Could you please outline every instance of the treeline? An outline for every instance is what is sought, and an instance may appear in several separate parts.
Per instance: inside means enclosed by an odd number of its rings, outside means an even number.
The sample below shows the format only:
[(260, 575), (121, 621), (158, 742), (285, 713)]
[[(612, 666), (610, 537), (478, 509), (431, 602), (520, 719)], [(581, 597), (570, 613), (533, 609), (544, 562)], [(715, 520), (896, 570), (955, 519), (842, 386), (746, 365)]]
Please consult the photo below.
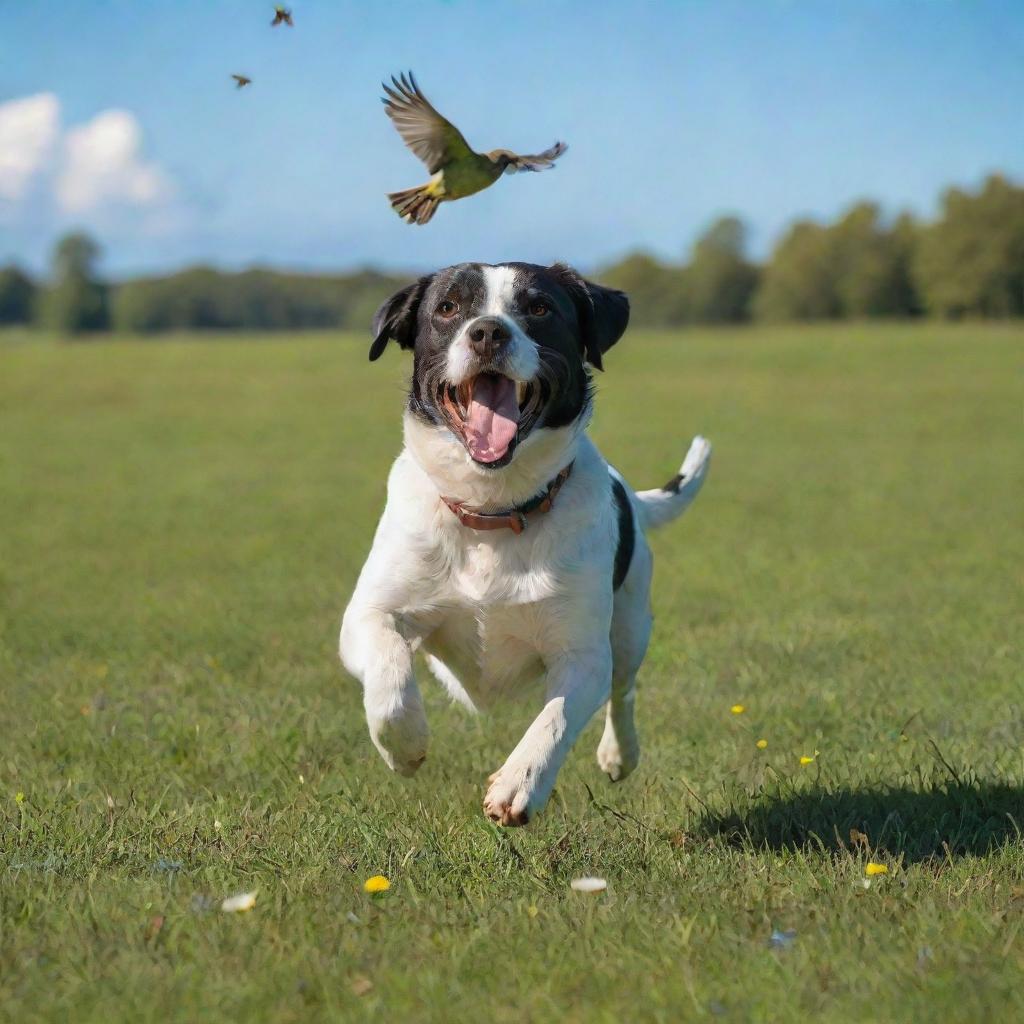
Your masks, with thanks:
[(878, 317), (1001, 318), (1024, 316), (1024, 189), (995, 174), (975, 194), (952, 188), (943, 195), (939, 218), (922, 223), (906, 213), (887, 221), (877, 205), (866, 201), (853, 206), (830, 225), (804, 219), (792, 225), (775, 246), (765, 264), (757, 265), (747, 257), (745, 228), (736, 218), (722, 218), (696, 243), (687, 262), (670, 266), (640, 252), (603, 272), (602, 281), (629, 292), (633, 311), (631, 322), (651, 326), (756, 321), (796, 321)]
[(55, 251), (50, 284), (38, 285), (18, 267), (0, 268), (0, 324), (33, 324), (65, 334), (85, 334), (92, 331), (111, 330), (129, 333), (153, 333), (178, 330), (280, 330), (326, 328), (366, 330), (382, 300), (409, 281), (407, 275), (391, 275), (369, 270), (339, 276), (298, 274), (259, 269), (230, 273), (200, 266), (162, 277), (140, 278), (109, 285), (97, 275), (98, 247), (86, 235), (74, 234), (62, 239)]
[(326, 328), (367, 329), (380, 302), (408, 281), (407, 277), (391, 276), (368, 270), (342, 276), (288, 274), (267, 270), (227, 273), (200, 267), (162, 278), (133, 280), (117, 286), (112, 295), (110, 322), (115, 330), (144, 333), (180, 329), (299, 329)]
[[(804, 219), (791, 226), (762, 265), (748, 258), (745, 226), (736, 218), (721, 218), (696, 242), (687, 261), (671, 265), (639, 252), (598, 274), (599, 279), (630, 294), (633, 324), (651, 326), (883, 317), (1003, 318), (1024, 316), (1024, 189), (995, 174), (975, 194), (954, 188), (944, 194), (938, 219), (923, 223), (906, 214), (887, 220), (875, 203), (857, 203), (830, 225)], [(200, 267), (167, 276), (107, 284), (97, 275), (98, 248), (88, 237), (74, 234), (58, 243), (50, 282), (40, 285), (16, 267), (0, 268), (0, 324), (37, 323), (69, 335), (108, 329), (136, 333), (192, 329), (261, 329), (334, 328), (365, 330), (381, 300), (410, 279), (368, 270), (341, 276), (292, 274), (259, 269), (234, 274)]]

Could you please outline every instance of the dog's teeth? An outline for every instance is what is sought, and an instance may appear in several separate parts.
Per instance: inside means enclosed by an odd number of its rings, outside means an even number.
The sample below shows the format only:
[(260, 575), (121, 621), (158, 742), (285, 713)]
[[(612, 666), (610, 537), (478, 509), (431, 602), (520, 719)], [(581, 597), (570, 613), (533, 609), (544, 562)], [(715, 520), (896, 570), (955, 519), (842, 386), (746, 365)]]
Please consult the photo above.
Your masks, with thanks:
[(517, 401), (521, 406), (525, 400), (528, 386), (526, 382), (521, 381), (517, 381), (516, 385)]

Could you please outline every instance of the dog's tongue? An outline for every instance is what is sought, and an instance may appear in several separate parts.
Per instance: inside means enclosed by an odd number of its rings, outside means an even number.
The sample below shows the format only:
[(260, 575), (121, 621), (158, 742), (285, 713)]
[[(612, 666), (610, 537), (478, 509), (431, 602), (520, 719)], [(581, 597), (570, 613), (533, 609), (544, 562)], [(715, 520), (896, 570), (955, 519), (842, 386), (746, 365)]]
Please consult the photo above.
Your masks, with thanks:
[(479, 374), (473, 381), (472, 392), (465, 424), (466, 438), (472, 458), (479, 462), (490, 463), (498, 460), (505, 455), (517, 431), (519, 414), (515, 381), (497, 374)]

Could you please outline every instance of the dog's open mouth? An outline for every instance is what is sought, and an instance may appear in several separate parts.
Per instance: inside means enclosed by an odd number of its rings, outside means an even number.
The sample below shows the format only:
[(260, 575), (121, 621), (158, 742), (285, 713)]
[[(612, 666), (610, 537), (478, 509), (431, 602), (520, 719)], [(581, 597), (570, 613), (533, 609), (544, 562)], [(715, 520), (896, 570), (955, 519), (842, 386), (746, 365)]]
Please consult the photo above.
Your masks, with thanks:
[(438, 400), (452, 427), (461, 438), (474, 461), (487, 465), (503, 462), (532, 427), (540, 401), (540, 390), (534, 383), (517, 381), (494, 372), (483, 372), (455, 386), (446, 382), (441, 385)]

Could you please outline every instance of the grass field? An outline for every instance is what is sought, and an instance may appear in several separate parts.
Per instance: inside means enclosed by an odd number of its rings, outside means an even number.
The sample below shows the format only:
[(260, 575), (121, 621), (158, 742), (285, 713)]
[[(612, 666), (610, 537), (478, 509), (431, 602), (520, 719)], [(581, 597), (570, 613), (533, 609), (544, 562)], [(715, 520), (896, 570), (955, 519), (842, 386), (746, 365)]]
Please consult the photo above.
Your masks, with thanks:
[[(593, 762), (600, 726), (593, 722), (568, 762), (549, 808), (529, 829), (503, 833), (481, 815), (484, 781), (519, 737), (532, 709), (498, 720), (472, 720), (423, 679), (433, 734), (430, 759), (412, 782), (390, 776), (366, 737), (358, 688), (336, 664), (336, 629), (381, 508), (386, 467), (398, 448), (403, 354), (368, 364), (365, 337), (79, 344), (0, 341), (0, 1017), (16, 1021), (375, 1020), (614, 1021), (963, 1021), (1024, 1019), (1024, 661), (1021, 653), (1024, 478), (1019, 377), (1024, 327), (841, 327), (630, 335), (607, 359), (593, 432), (606, 454), (638, 486), (657, 485), (674, 471), (692, 433), (705, 432), (717, 446), (709, 483), (687, 517), (656, 537), (655, 639), (639, 685), (643, 764), (626, 783), (610, 786)], [(606, 876), (609, 892), (585, 897), (568, 888), (578, 874)], [(250, 914), (221, 913), (224, 896), (257, 889)], [(393, 884), (383, 897), (365, 896), (361, 882), (383, 872)], [(864, 888), (867, 859), (889, 867)], [(850, 845), (851, 827), (866, 833), (871, 851)]]

